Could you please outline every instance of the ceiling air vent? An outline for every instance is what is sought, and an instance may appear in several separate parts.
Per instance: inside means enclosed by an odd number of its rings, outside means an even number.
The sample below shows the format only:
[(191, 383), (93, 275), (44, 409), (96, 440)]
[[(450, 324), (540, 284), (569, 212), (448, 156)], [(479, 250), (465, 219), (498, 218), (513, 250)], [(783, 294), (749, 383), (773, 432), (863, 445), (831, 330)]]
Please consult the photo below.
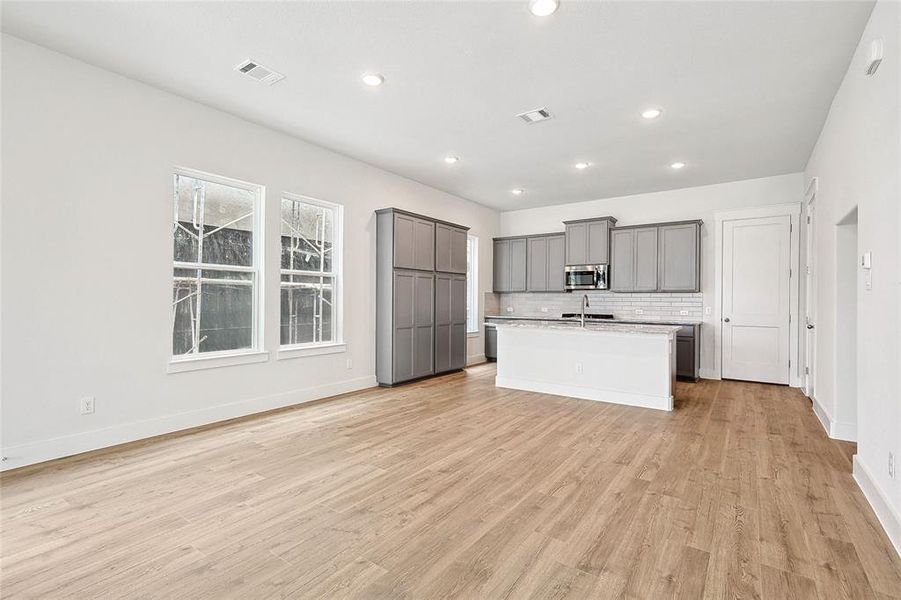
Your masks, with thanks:
[(256, 80), (266, 84), (271, 85), (285, 78), (285, 76), (259, 64), (249, 59), (242, 62), (235, 67), (236, 70)]
[(526, 123), (529, 124), (546, 120), (551, 118), (552, 116), (547, 108), (540, 108), (521, 113), (515, 116), (521, 119)]

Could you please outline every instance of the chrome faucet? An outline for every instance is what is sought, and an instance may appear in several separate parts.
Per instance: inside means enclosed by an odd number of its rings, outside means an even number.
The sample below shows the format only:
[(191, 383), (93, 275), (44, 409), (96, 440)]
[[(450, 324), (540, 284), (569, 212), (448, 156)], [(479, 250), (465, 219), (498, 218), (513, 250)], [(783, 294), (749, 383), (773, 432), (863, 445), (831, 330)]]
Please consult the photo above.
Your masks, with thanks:
[(585, 326), (585, 309), (590, 306), (589, 301), (587, 294), (584, 294), (581, 303), (581, 320), (580, 318), (581, 327), (584, 328)]

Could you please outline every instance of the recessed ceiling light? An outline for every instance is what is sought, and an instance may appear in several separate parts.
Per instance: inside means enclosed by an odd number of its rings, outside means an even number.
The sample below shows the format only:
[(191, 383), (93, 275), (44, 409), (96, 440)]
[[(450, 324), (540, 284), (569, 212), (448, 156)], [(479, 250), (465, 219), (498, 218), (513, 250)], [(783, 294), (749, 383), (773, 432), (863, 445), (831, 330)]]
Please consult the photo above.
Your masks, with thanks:
[(662, 114), (662, 110), (655, 108), (649, 109), (642, 112), (641, 115), (644, 119), (650, 120), (654, 119), (658, 117)]
[(579, 162), (574, 165), (576, 169), (582, 170), (587, 169), (590, 165), (591, 167), (591, 163), (583, 161), (584, 162)]
[(367, 73), (362, 76), (362, 80), (366, 85), (374, 87), (380, 85), (384, 82), (384, 78), (382, 75), (375, 73)]
[(684, 162), (678, 161), (674, 162), (670, 165), (671, 168), (676, 170), (681, 169), (686, 166)]
[(444, 158), (445, 162), (449, 164), (453, 164), (459, 161), (459, 157), (451, 155), (449, 155)]
[(529, 9), (532, 14), (536, 16), (543, 17), (553, 14), (557, 9), (559, 5), (559, 0), (530, 0), (529, 5)]
[(518, 188), (510, 190), (512, 191), (510, 192), (515, 195), (519, 195), (523, 194), (524, 190), (519, 188)]

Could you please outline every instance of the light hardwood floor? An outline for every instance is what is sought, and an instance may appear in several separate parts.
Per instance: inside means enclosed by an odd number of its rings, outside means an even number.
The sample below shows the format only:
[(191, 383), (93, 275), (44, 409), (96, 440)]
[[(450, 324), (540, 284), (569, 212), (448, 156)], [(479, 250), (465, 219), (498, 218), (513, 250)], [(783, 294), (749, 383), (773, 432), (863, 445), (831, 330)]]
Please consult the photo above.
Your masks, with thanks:
[(786, 387), (714, 381), (678, 385), (676, 411), (669, 413), (494, 388), (494, 366), (482, 365), (463, 373), (389, 390), (379, 389), (28, 469), (2, 477), (2, 598), (11, 598), (609, 598), (901, 598), (901, 564), (850, 474), (853, 445), (827, 439), (803, 395)]

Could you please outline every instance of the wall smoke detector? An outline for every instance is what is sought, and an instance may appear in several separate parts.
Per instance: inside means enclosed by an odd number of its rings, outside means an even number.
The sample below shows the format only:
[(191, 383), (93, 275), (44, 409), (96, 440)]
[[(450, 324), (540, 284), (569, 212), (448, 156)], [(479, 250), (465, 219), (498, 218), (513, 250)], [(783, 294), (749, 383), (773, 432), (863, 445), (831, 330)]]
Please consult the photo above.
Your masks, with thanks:
[(235, 67), (235, 70), (240, 72), (256, 80), (266, 84), (271, 85), (285, 78), (284, 75), (266, 67), (252, 60), (249, 59), (242, 62)]
[(524, 121), (525, 123), (530, 124), (550, 119), (552, 116), (547, 108), (540, 108), (521, 113), (516, 116)]

